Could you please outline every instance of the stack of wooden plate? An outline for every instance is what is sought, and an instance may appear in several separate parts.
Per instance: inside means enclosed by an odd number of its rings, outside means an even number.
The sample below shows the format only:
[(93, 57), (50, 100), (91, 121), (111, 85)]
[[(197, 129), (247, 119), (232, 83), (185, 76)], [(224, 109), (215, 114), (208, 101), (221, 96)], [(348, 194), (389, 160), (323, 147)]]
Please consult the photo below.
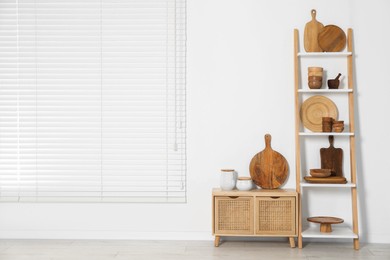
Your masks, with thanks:
[(322, 132), (332, 132), (332, 128), (334, 119), (331, 117), (322, 117)]

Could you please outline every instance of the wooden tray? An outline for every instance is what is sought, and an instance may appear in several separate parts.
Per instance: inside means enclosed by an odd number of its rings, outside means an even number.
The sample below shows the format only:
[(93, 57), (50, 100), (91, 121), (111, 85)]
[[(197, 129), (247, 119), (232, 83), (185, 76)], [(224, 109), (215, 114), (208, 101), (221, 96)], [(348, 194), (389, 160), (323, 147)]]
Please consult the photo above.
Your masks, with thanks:
[(305, 176), (304, 178), (307, 182), (311, 183), (328, 184), (346, 184), (347, 182), (346, 178), (344, 177), (336, 176), (332, 176), (324, 178), (313, 177), (309, 176)]

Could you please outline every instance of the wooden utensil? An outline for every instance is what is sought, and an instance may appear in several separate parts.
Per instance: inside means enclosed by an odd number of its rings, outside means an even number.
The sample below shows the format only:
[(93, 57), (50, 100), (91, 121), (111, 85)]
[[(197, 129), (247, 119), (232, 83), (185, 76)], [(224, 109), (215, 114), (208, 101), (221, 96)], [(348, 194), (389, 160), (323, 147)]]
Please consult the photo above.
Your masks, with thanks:
[(339, 52), (343, 50), (345, 48), (346, 44), (346, 36), (343, 30), (337, 26), (335, 25), (328, 25), (324, 27), (323, 27), (319, 33), (318, 36), (318, 43), (321, 49), (326, 52)]
[(321, 52), (323, 51), (319, 45), (318, 42), (318, 35), (320, 31), (324, 28), (324, 25), (316, 20), (316, 10), (312, 8), (311, 13), (312, 19), (310, 22), (306, 23), (304, 34), (304, 47), (307, 53), (308, 52)]
[(331, 176), (337, 176), (342, 177), (343, 175), (343, 166), (342, 168), (343, 162), (343, 150), (340, 148), (336, 148), (333, 146), (334, 142), (334, 136), (329, 136), (329, 140), (330, 146), (327, 148), (321, 148), (320, 150), (321, 164), (321, 168), (324, 169), (331, 169), (332, 173)]
[(256, 154), (251, 160), (249, 169), (251, 177), (255, 184), (265, 189), (275, 189), (280, 187), (284, 183), (287, 178), (288, 174), (288, 164), (285, 158), (279, 153), (275, 151), (271, 148), (271, 135), (266, 133), (265, 138), (265, 144), (266, 146), (264, 150)]

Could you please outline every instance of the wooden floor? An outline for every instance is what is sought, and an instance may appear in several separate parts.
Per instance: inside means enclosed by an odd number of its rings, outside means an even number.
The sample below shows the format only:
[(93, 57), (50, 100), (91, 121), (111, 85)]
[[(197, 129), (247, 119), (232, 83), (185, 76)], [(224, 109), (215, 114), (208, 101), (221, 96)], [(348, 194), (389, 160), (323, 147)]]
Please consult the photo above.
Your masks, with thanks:
[(290, 248), (288, 242), (275, 242), (253, 241), (249, 242), (237, 241), (225, 241), (217, 248), (213, 246), (213, 241), (142, 241), (136, 240), (132, 241), (118, 240), (0, 240), (0, 260), (7, 260), (77, 260), (81, 259), (86, 260), (122, 260), (126, 259), (137, 260), (165, 259), (174, 260), (201, 260), (216, 259), (231, 260), (266, 259), (283, 259), (333, 260), (340, 259), (344, 260), (353, 259), (363, 259), (367, 260), (374, 259), (390, 260), (390, 244), (362, 244), (359, 251), (352, 250), (352, 243), (307, 243), (303, 249)]

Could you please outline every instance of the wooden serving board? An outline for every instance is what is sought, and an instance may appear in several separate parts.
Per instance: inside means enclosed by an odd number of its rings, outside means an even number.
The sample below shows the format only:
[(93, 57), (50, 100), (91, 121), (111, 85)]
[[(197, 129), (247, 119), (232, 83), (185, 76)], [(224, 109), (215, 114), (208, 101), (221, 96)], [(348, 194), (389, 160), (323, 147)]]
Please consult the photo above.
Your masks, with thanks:
[(343, 177), (343, 150), (340, 148), (336, 148), (333, 146), (334, 142), (334, 136), (329, 136), (329, 140), (330, 146), (327, 148), (321, 148), (320, 150), (321, 164), (321, 168), (324, 169), (331, 169), (331, 176), (336, 176)]
[(321, 49), (326, 52), (339, 52), (343, 50), (345, 48), (346, 44), (346, 36), (343, 30), (337, 26), (333, 25), (328, 25), (324, 27), (323, 27), (321, 31), (319, 32), (318, 37), (318, 43)]
[(312, 20), (306, 24), (304, 32), (304, 47), (307, 53), (308, 52), (321, 52), (323, 51), (319, 45), (318, 42), (318, 36), (320, 32), (324, 27), (324, 25), (316, 20), (316, 11), (314, 8), (311, 12)]
[(326, 184), (346, 184), (347, 182), (346, 178), (337, 176), (332, 176), (324, 178), (314, 177), (309, 176), (305, 176), (304, 178), (307, 182), (311, 183)]
[(279, 153), (275, 151), (271, 148), (271, 135), (267, 134), (265, 136), (265, 144), (266, 146), (264, 150), (256, 154), (251, 160), (249, 169), (251, 177), (255, 184), (265, 189), (275, 189), (280, 187), (284, 183), (287, 178), (288, 174), (288, 164), (285, 158)]

